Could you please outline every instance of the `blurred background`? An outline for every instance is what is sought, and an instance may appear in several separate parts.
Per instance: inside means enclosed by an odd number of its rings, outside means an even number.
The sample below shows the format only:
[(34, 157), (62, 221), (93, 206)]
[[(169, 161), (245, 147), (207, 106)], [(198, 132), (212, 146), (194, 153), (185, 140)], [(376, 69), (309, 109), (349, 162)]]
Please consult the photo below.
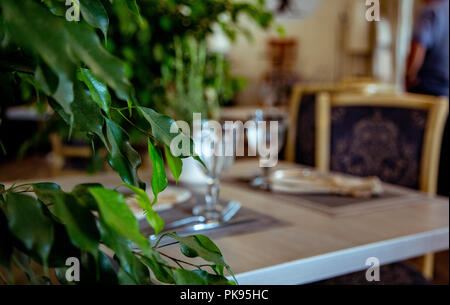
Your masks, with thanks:
[[(107, 49), (125, 61), (128, 75), (136, 89), (137, 97), (141, 104), (156, 108), (179, 119), (190, 120), (190, 113), (197, 111), (209, 117), (220, 117), (220, 106), (287, 105), (294, 84), (335, 83), (347, 80), (367, 80), (393, 84), (399, 91), (404, 90), (405, 70), (415, 16), (423, 4), (421, 0), (380, 0), (380, 22), (368, 22), (364, 17), (369, 6), (360, 0), (296, 0), (246, 1), (146, 1), (140, 3), (143, 18), (138, 21), (126, 16), (131, 13), (119, 2), (107, 7), (111, 16)], [(54, 114), (47, 112), (45, 97), (37, 95), (31, 83), (2, 74), (2, 95), (0, 136), (3, 140), (3, 153), (1, 157), (0, 176), (5, 179), (24, 178), (28, 175), (49, 175), (58, 171), (50, 168), (83, 169), (92, 172), (105, 168), (101, 151), (92, 152), (89, 139), (77, 138), (76, 132), (70, 141), (74, 147), (63, 160), (58, 154), (68, 132), (64, 123)], [(25, 166), (23, 171), (10, 161), (19, 160)], [(130, 130), (134, 142), (140, 143), (139, 135)], [(177, 82), (185, 84), (183, 93), (178, 90)], [(29, 126), (33, 126), (36, 133), (28, 134)], [(28, 162), (36, 169), (31, 173), (28, 169)], [(8, 86), (13, 83), (20, 86)]]
[[(105, 43), (108, 50), (124, 60), (127, 74), (135, 87), (137, 98), (142, 105), (153, 107), (178, 119), (190, 121), (193, 112), (200, 112), (204, 117), (213, 118), (247, 119), (249, 111), (258, 106), (274, 106), (287, 107), (294, 85), (370, 82), (389, 84), (399, 92), (405, 91), (405, 78), (415, 18), (428, 1), (398, 0), (379, 0), (379, 21), (367, 21), (366, 16), (368, 8), (365, 1), (355, 0), (227, 1), (188, 1), (182, 0), (160, 1), (147, 1), (140, 3), (142, 19), (129, 18), (130, 11), (119, 1), (107, 7), (110, 15), (109, 38)], [(2, 178), (26, 178), (21, 175), (47, 175), (62, 174), (62, 169), (86, 170), (92, 172), (104, 169), (104, 152), (96, 147), (96, 141), (79, 137), (76, 133), (67, 141), (69, 131), (59, 116), (50, 112), (44, 96), (38, 94), (31, 82), (5, 74), (3, 83), (0, 133), (3, 143), (0, 171)], [(127, 128), (132, 140), (138, 147), (143, 140), (134, 128)], [(24, 164), (24, 171), (14, 165), (13, 160), (21, 160), (19, 164)], [(28, 161), (32, 164), (36, 171), (28, 171)], [(27, 130), (37, 131), (31, 134)]]
[[(407, 91), (435, 96), (448, 96), (448, 0), (383, 0), (377, 1), (353, 0), (256, 0), (252, 1), (182, 0), (144, 0), (139, 2), (141, 18), (128, 18), (132, 13), (122, 1), (104, 4), (109, 16), (108, 38), (104, 42), (104, 47), (124, 62), (127, 75), (135, 89), (136, 98), (141, 105), (153, 108), (176, 119), (191, 122), (193, 112), (200, 112), (204, 118), (217, 119), (248, 120), (256, 109), (276, 108), (288, 117), (286, 141), (281, 149), (279, 158), (320, 168), (320, 161), (311, 143), (315, 142), (312, 118), (316, 115), (298, 107), (300, 100), (306, 105), (300, 92), (311, 94), (349, 90), (349, 92), (402, 94)], [(0, 181), (43, 178), (80, 173), (92, 174), (110, 170), (102, 143), (99, 139), (76, 130), (70, 131), (62, 119), (49, 107), (47, 98), (25, 77), (1, 72), (0, 77)], [(405, 137), (392, 138), (395, 147), (392, 167), (400, 173), (398, 177), (379, 168), (361, 173), (344, 167), (350, 154), (347, 149), (340, 152), (332, 147), (331, 169), (362, 176), (377, 175), (381, 180), (434, 194), (436, 187), (441, 195), (448, 196), (448, 186), (442, 187), (445, 183), (448, 167), (445, 150), (441, 153), (439, 183), (429, 177), (430, 190), (419, 173), (420, 154), (425, 126), (426, 114), (415, 111), (397, 116), (392, 112), (386, 115), (385, 110), (376, 111), (398, 125), (399, 130), (408, 132)], [(145, 137), (124, 122), (120, 125), (129, 133), (132, 144), (142, 155), (144, 170), (149, 167)], [(443, 140), (442, 150), (448, 149), (447, 130), (441, 135), (446, 117), (436, 126), (434, 142), (426, 142), (436, 149), (434, 161)], [(437, 258), (439, 267), (434, 281), (448, 284), (448, 251)], [(373, 129), (368, 142), (359, 143), (362, 151), (367, 143), (387, 147), (376, 136), (379, 129)], [(0, 72), (3, 58), (12, 56), (2, 49), (0, 56)], [(340, 136), (351, 138), (355, 134), (343, 132)], [(332, 120), (339, 121), (339, 113), (332, 113)], [(424, 84), (429, 76), (433, 85)], [(428, 13), (438, 21), (430, 22)]]

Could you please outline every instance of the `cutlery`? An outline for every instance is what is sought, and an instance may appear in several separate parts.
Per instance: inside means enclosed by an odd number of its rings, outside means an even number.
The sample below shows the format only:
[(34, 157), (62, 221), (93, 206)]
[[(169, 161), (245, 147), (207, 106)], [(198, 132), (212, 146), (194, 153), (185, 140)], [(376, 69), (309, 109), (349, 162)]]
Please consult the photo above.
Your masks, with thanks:
[[(243, 224), (251, 222), (257, 219), (253, 218), (238, 218), (234, 220), (229, 222), (220, 222), (200, 224), (196, 224), (189, 226), (185, 227), (184, 226), (182, 231), (176, 233), (180, 236), (184, 236), (187, 235), (191, 233), (213, 229), (221, 228), (239, 224)], [(177, 241), (170, 240), (172, 241), (160, 242), (158, 248), (160, 248), (164, 247), (178, 243)], [(152, 238), (151, 240), (152, 242), (156, 240), (156, 238)], [(163, 240), (164, 241), (164, 237)]]
[[(240, 202), (234, 201), (230, 201), (222, 211), (220, 219), (216, 220), (209, 220), (202, 216), (193, 216), (178, 220), (170, 223), (165, 226), (162, 233), (179, 228), (184, 227), (192, 223), (198, 223), (191, 227), (198, 225), (198, 228), (213, 228), (218, 226), (221, 224), (228, 223), (240, 209), (242, 205)], [(151, 235), (150, 238), (152, 240), (156, 239), (156, 235)]]

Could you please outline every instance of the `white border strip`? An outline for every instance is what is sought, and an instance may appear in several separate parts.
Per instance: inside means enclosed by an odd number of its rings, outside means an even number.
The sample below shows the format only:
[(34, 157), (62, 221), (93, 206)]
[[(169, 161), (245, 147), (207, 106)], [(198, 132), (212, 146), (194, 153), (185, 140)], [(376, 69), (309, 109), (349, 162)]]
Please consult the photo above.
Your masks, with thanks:
[(278, 285), (301, 284), (309, 283), (345, 274), (362, 270), (368, 268), (365, 264), (367, 258), (374, 256), (380, 260), (380, 264), (382, 265), (422, 255), (426, 253), (441, 251), (449, 248), (449, 228), (447, 228), (421, 233), (350, 248), (312, 257), (297, 260), (273, 266), (263, 268), (235, 275), (238, 283), (242, 285)]

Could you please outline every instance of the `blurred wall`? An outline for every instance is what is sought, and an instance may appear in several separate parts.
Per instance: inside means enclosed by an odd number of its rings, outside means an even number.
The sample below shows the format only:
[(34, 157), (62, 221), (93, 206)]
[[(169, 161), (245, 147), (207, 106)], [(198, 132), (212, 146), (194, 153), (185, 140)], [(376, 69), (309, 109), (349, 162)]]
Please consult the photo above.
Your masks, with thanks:
[[(358, 42), (364, 38), (365, 32), (369, 35), (374, 35), (373, 23), (366, 22), (364, 18), (365, 8), (365, 0), (322, 0), (322, 2), (313, 13), (308, 16), (300, 18), (276, 18), (276, 23), (284, 28), (286, 37), (298, 39), (298, 56), (295, 69), (303, 82), (328, 82), (337, 81), (343, 77), (359, 75), (370, 76), (374, 72), (372, 59), (374, 47), (373, 43), (374, 37), (369, 37), (362, 43), (371, 44), (367, 53), (348, 52), (348, 46), (354, 45), (355, 40), (349, 39), (349, 34), (356, 38)], [(259, 86), (262, 75), (268, 68), (268, 62), (265, 56), (267, 38), (279, 36), (275, 30), (265, 32), (252, 25), (246, 20), (242, 18), (242, 23), (251, 30), (254, 39), (249, 42), (241, 35), (228, 52), (231, 63), (232, 71), (235, 75), (245, 77), (249, 82), (247, 88), (237, 96), (237, 104), (257, 104), (259, 99)], [(397, 74), (398, 60), (404, 61), (405, 49), (401, 55), (396, 53), (399, 43), (403, 44), (402, 49), (409, 48), (408, 38), (398, 41), (398, 33), (411, 26), (409, 22), (400, 29), (398, 23), (400, 3), (414, 2), (414, 0), (380, 0), (381, 19), (388, 21), (392, 36), (392, 43), (390, 47), (393, 58), (389, 62), (396, 64), (391, 69), (393, 74)], [(389, 78), (400, 82), (402, 76), (393, 75)], [(355, 7), (363, 11), (360, 13), (354, 11)], [(353, 22), (359, 18), (359, 26)], [(378, 66), (378, 71), (385, 68)], [(357, 14), (362, 14), (360, 19)]]
[[(286, 18), (276, 19), (277, 23), (284, 28), (286, 37), (298, 39), (298, 48), (299, 54), (297, 59), (296, 70), (303, 81), (332, 81), (338, 77), (337, 65), (339, 36), (339, 21), (346, 9), (348, 0), (324, 0), (313, 14), (303, 19)], [(258, 85), (261, 75), (268, 67), (268, 63), (265, 58), (266, 40), (270, 37), (276, 37), (277, 33), (273, 30), (265, 32), (250, 25), (243, 18), (242, 23), (250, 29), (254, 39), (250, 42), (241, 36), (228, 52), (232, 67), (232, 72), (236, 75), (246, 77), (249, 82), (247, 87), (238, 97), (238, 104), (256, 104), (258, 97)]]

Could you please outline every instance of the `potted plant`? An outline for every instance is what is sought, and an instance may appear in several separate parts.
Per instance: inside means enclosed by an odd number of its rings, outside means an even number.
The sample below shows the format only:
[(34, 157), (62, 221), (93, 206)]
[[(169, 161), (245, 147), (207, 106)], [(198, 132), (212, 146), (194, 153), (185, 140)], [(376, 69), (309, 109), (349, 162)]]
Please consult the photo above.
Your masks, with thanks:
[[(175, 180), (179, 177), (182, 167), (181, 159), (189, 156), (174, 157), (169, 148), (171, 139), (182, 134), (169, 132), (173, 119), (141, 105), (127, 76), (123, 62), (106, 50), (102, 42), (107, 41), (109, 18), (105, 1), (75, 1), (68, 7), (65, 0), (22, 1), (2, 0), (0, 4), (1, 73), (10, 77), (11, 82), (3, 82), (1, 87), (26, 81), (32, 84), (46, 99), (51, 107), (65, 122), (70, 135), (73, 131), (83, 132), (102, 142), (108, 153), (108, 163), (128, 187), (136, 194), (138, 203), (146, 212), (146, 219), (158, 235), (165, 224), (152, 207), (158, 195), (167, 185), (164, 158)], [(137, 284), (163, 283), (176, 284), (229, 284), (235, 282), (225, 277), (224, 270), (231, 271), (217, 246), (207, 236), (199, 235), (181, 237), (174, 233), (162, 234), (179, 242), (180, 250), (187, 259), (183, 260), (166, 255), (159, 241), (152, 245), (139, 231), (138, 222), (128, 207), (121, 193), (104, 187), (99, 183), (78, 185), (71, 190), (62, 190), (60, 186), (51, 182), (6, 186), (0, 183), (0, 282), (15, 283), (13, 267), (24, 271), (30, 283), (92, 283)], [(130, 144), (124, 122), (146, 137), (153, 169), (150, 185), (156, 198), (151, 202), (144, 190), (146, 185), (136, 174), (142, 159)], [(133, 18), (140, 20), (139, 8), (134, 0), (123, 0)], [(74, 259), (79, 261), (81, 267), (79, 282), (71, 264)], [(201, 265), (194, 264), (188, 259), (199, 256), (207, 262)], [(76, 23), (78, 9), (80, 14)]]

